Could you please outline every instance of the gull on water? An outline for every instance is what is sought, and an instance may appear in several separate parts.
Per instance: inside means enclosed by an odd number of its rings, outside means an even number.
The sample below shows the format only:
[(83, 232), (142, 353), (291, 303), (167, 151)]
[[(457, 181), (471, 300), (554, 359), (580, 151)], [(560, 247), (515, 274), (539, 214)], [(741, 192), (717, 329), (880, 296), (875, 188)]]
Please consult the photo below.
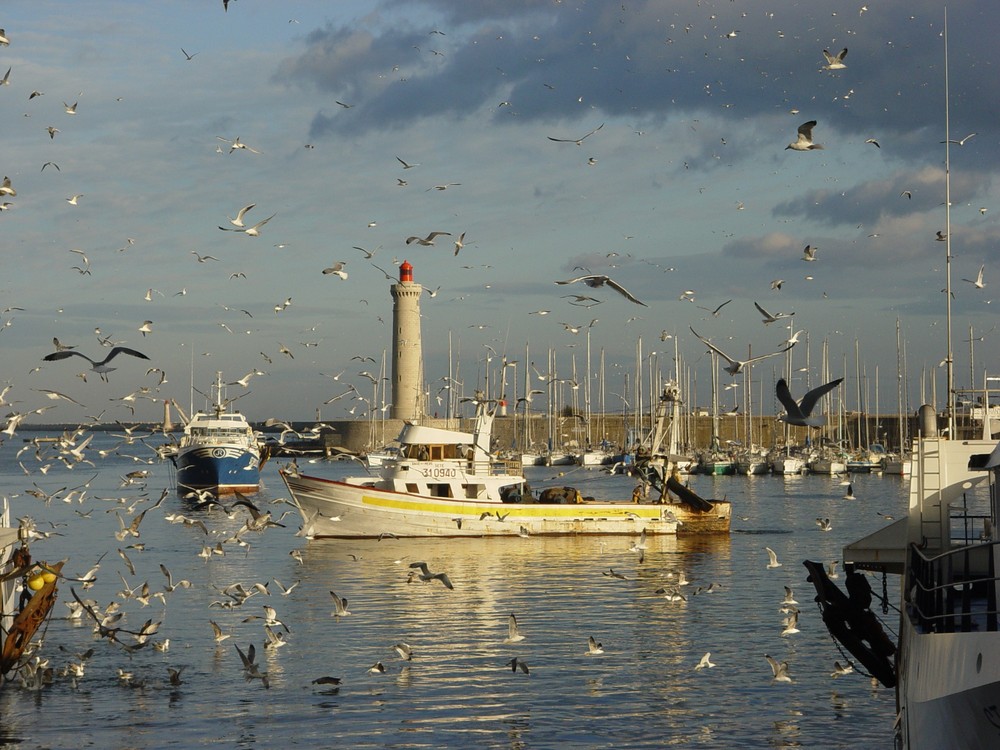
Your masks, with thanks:
[(785, 352), (792, 348), (793, 344), (774, 352), (751, 358), (745, 361), (741, 361), (733, 358), (726, 354), (720, 349), (696, 332), (693, 328), (689, 328), (695, 336), (705, 344), (713, 351), (724, 359), (729, 363), (724, 369), (731, 375), (735, 376), (741, 372), (749, 365), (760, 360), (775, 356)]
[(834, 678), (835, 678), (852, 673), (854, 670), (853, 665), (849, 660), (845, 665), (841, 665), (838, 660), (834, 662), (834, 671), (829, 675)]
[(91, 370), (100, 374), (102, 380), (107, 381), (107, 373), (117, 368), (108, 366), (109, 362), (121, 353), (147, 360), (150, 358), (139, 351), (121, 346), (115, 346), (104, 359), (100, 361), (96, 361), (85, 355), (74, 350), (59, 350), (43, 357), (43, 361), (53, 361), (67, 358), (71, 356), (76, 356), (84, 358), (91, 363)]
[(695, 667), (695, 670), (699, 670), (707, 668), (712, 668), (717, 665), (710, 661), (711, 652), (706, 652), (701, 658), (699, 662)]
[(507, 663), (511, 668), (512, 672), (516, 673), (519, 668), (525, 675), (530, 674), (528, 666), (525, 662), (521, 660), (516, 657), (514, 657), (511, 661)]
[(787, 145), (785, 150), (807, 151), (812, 150), (823, 149), (823, 146), (812, 141), (812, 130), (817, 124), (817, 120), (812, 120), (800, 125), (797, 131), (797, 140)]
[(348, 603), (348, 599), (339, 597), (334, 591), (329, 591), (330, 594), (333, 599), (335, 609), (332, 614), (336, 617), (349, 615), (352, 613), (347, 609)]
[(399, 642), (393, 646), (393, 648), (399, 656), (400, 658), (408, 661), (412, 660), (413, 656), (412, 648), (406, 642)]
[(508, 619), (508, 636), (504, 639), (503, 643), (512, 643), (519, 642), (525, 639), (525, 636), (520, 634), (518, 624), (515, 616), (512, 612)]
[(818, 427), (825, 424), (826, 418), (823, 414), (812, 415), (812, 411), (821, 397), (838, 386), (844, 378), (839, 378), (807, 392), (800, 401), (796, 402), (789, 391), (786, 381), (782, 378), (776, 384), (776, 396), (787, 412), (778, 418), (792, 425)]
[(782, 682), (791, 683), (792, 679), (788, 672), (788, 664), (786, 661), (778, 662), (769, 655), (765, 653), (765, 657), (772, 670), (772, 682)]
[(792, 612), (786, 619), (783, 624), (784, 628), (780, 635), (785, 636), (792, 635), (800, 632), (797, 626), (798, 616), (798, 612)]
[(587, 655), (599, 655), (604, 653), (603, 645), (595, 640), (593, 636), (588, 636), (588, 648)]
[(259, 671), (259, 667), (255, 662), (255, 648), (252, 643), (245, 654), (236, 643), (234, 644), (242, 661), (244, 674), (246, 680), (261, 679), (262, 683), (265, 688), (269, 688), (268, 673)]
[(823, 54), (828, 64), (824, 66), (824, 70), (835, 70), (847, 68), (843, 61), (847, 54), (848, 50), (846, 46), (841, 52), (835, 55), (831, 54), (828, 50), (824, 49)]
[(635, 297), (626, 289), (621, 285), (609, 277), (605, 275), (594, 274), (561, 281), (554, 282), (560, 285), (566, 285), (582, 281), (589, 287), (594, 288), (598, 288), (606, 285), (619, 293), (631, 302), (644, 306), (648, 306)]

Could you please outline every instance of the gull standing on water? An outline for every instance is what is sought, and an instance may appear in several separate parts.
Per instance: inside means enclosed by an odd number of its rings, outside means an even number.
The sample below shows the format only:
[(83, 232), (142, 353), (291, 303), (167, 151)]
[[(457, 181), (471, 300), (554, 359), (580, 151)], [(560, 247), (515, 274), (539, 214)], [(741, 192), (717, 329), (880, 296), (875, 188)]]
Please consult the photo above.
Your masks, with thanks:
[(824, 415), (812, 415), (812, 411), (821, 397), (838, 386), (844, 378), (839, 378), (806, 393), (800, 401), (796, 402), (792, 396), (784, 379), (780, 379), (776, 385), (776, 396), (786, 410), (786, 414), (782, 415), (779, 419), (793, 425), (802, 426), (819, 427), (824, 425), (826, 420)]

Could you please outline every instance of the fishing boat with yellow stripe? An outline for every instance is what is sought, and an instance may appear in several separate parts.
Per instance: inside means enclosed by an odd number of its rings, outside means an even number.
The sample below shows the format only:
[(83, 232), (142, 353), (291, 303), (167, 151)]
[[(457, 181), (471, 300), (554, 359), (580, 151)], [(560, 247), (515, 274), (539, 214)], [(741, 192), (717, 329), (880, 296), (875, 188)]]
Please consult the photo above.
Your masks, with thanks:
[(573, 487), (552, 487), (535, 494), (524, 476), (519, 462), (497, 459), (490, 451), (493, 414), (486, 402), (478, 404), (473, 433), (406, 423), (398, 438), (400, 456), (385, 462), (377, 476), (351, 477), (339, 480), (303, 475), (292, 467), (284, 467), (280, 473), (303, 517), (304, 534), (310, 538), (455, 537), (610, 534), (673, 534), (686, 531), (729, 532), (730, 507), (728, 502), (711, 503), (688, 492), (663, 493), (654, 501), (645, 500), (639, 492), (617, 501), (598, 501), (586, 498)]

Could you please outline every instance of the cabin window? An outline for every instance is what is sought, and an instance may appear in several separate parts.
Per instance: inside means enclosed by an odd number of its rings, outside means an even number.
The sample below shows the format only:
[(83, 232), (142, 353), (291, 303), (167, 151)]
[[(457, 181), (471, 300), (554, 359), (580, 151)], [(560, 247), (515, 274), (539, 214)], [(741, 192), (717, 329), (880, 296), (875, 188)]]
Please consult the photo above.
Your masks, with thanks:
[(446, 483), (432, 483), (428, 485), (429, 495), (433, 497), (452, 498), (453, 496), (451, 489), (451, 485)]
[(418, 484), (414, 483), (406, 483), (406, 489), (407, 493), (414, 494), (419, 494)]
[(434, 460), (441, 461), (444, 457), (444, 446), (440, 445), (429, 445), (430, 451), (430, 460)]
[(481, 496), (485, 495), (485, 485), (479, 484), (470, 484), (472, 483), (466, 485), (466, 497), (472, 499), (478, 498)]

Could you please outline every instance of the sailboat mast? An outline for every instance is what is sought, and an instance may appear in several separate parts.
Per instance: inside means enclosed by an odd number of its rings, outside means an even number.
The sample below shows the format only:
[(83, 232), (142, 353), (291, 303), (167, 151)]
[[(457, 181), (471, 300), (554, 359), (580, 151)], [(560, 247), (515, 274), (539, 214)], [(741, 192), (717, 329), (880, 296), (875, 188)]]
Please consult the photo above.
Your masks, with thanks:
[(947, 19), (947, 8), (944, 8), (944, 63), (945, 85), (945, 174), (946, 206), (945, 227), (946, 262), (946, 289), (945, 298), (946, 302), (947, 342), (946, 371), (948, 438), (952, 440), (956, 439), (955, 431), (955, 395), (954, 386), (952, 332), (951, 275), (951, 241), (950, 218), (951, 199), (950, 192), (950, 131), (949, 98), (948, 42)]

